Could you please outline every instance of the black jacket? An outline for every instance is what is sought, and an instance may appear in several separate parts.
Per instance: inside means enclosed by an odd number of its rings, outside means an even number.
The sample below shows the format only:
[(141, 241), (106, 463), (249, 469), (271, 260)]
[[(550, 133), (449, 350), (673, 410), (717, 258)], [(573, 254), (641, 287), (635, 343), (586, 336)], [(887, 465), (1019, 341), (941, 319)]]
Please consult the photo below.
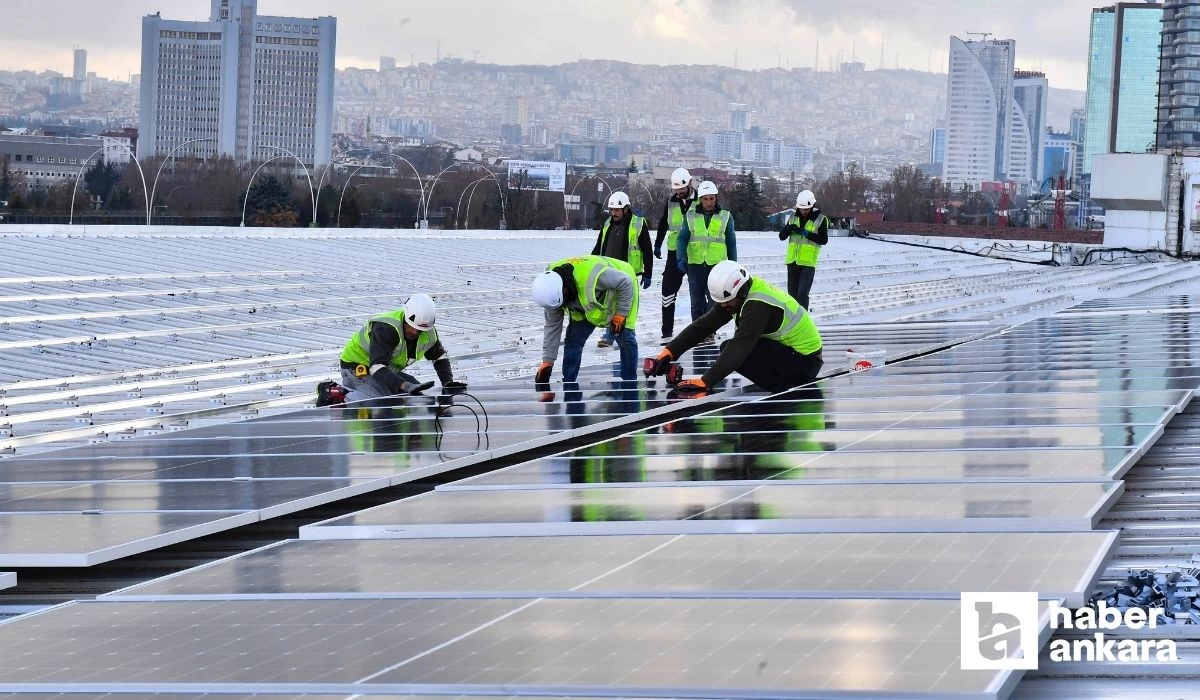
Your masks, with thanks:
[(690, 189), (687, 197), (682, 199), (677, 195), (673, 194), (665, 203), (662, 215), (659, 220), (657, 234), (654, 243), (654, 249), (660, 250), (664, 242), (669, 229), (669, 220), (670, 208), (673, 206), (679, 207), (682, 212), (685, 216), (696, 200), (695, 191)]
[[(712, 387), (740, 368), (764, 334), (777, 330), (784, 321), (783, 310), (773, 305), (758, 301), (744, 301), (740, 321), (732, 339), (722, 345), (718, 358), (702, 376), (707, 386)], [(679, 358), (685, 352), (733, 320), (733, 314), (714, 304), (710, 310), (678, 334), (667, 347), (675, 358)], [(743, 286), (744, 294), (748, 294), (749, 284)]]
[(803, 226), (810, 220), (822, 214), (819, 207), (813, 207), (808, 217), (803, 216), (798, 208), (793, 215), (779, 233), (779, 239), (784, 242), (792, 235), (796, 234), (805, 236), (818, 245), (822, 246), (828, 244), (828, 218), (824, 219), (812, 236), (808, 236)]
[[(383, 365), (387, 367), (396, 348), (401, 341), (401, 336), (393, 326), (387, 323), (376, 322), (370, 324), (368, 355), (369, 354), (368, 366)], [(424, 355), (424, 359), (431, 361), (442, 385), (453, 379), (451, 363), (447, 353), (439, 339)], [(403, 338), (406, 343), (408, 356), (415, 359), (417, 339)], [(355, 364), (343, 362), (343, 367), (354, 368)]]

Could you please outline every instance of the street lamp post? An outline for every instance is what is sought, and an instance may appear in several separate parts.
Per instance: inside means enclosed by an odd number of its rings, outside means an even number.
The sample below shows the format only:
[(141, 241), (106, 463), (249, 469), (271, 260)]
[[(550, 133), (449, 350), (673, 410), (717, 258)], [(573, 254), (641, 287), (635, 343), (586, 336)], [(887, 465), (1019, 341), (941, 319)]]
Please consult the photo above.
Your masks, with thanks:
[[(455, 211), (456, 216), (455, 221), (455, 228), (458, 228), (458, 221), (463, 199), (466, 194), (467, 190), (471, 190), (473, 195), (474, 188), (481, 182), (489, 178), (485, 176), (474, 181), (464, 188), (460, 194), (460, 198), (456, 206)], [(467, 221), (469, 221), (470, 203), (468, 199)]]
[(121, 147), (130, 157), (137, 168), (143, 185), (143, 192), (146, 204), (147, 226), (150, 226), (151, 214), (151, 203), (149, 197), (149, 192), (145, 175), (140, 163), (131, 149), (126, 145), (113, 137), (100, 136), (101, 140), (110, 141)]
[(271, 162), (289, 157), (285, 155), (280, 155), (269, 159), (260, 164), (252, 174), (244, 197), (242, 217), (240, 226), (245, 228), (246, 222), (245, 222), (249, 193), (255, 178), (262, 169)]
[[(184, 147), (191, 144), (208, 141), (216, 141), (215, 137), (207, 137), (205, 138), (195, 139), (183, 142), (170, 151), (160, 165), (156, 173), (150, 192), (150, 202), (152, 203), (156, 194), (157, 183), (164, 167), (173, 157), (175, 153)], [(151, 223), (151, 218), (148, 214), (147, 225)]]
[(353, 177), (361, 170), (368, 166), (365, 164), (357, 167), (348, 177), (341, 191), (338, 202), (337, 222), (336, 227), (340, 229), (340, 220), (344, 195)]
[(84, 165), (81, 167), (74, 184), (71, 199), (69, 225), (73, 225), (73, 215), (75, 200), (79, 182), (82, 178), (91, 161), (95, 156), (103, 153), (106, 148), (102, 147), (84, 160)]
[[(313, 184), (309, 170), (297, 154), (289, 150), (276, 146), (263, 144), (259, 147), (280, 151), (286, 155), (291, 156), (304, 171), (310, 188), (310, 194), (312, 205), (312, 218), (310, 222), (310, 227), (316, 227), (317, 211), (316, 193), (313, 189)], [(243, 214), (243, 227), (244, 225), (244, 212)], [(247, 194), (247, 199), (249, 189), (248, 187)]]

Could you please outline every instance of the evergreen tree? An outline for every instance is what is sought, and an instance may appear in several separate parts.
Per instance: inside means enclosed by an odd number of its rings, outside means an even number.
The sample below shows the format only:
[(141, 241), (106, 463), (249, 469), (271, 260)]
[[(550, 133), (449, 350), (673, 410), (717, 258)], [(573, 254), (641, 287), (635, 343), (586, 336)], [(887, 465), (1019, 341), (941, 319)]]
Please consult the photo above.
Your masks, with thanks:
[(740, 230), (755, 231), (767, 230), (769, 224), (765, 207), (765, 199), (762, 192), (762, 187), (752, 171), (743, 170), (738, 179), (729, 208), (734, 216), (736, 228)]

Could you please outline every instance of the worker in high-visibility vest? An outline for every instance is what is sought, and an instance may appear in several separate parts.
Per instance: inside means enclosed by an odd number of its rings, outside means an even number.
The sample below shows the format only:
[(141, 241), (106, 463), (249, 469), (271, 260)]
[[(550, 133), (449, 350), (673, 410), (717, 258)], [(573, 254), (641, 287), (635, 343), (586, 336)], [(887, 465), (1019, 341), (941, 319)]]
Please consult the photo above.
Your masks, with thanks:
[[(610, 215), (603, 223), (591, 254), (625, 261), (631, 266), (635, 274), (640, 277), (641, 289), (647, 289), (651, 286), (653, 266), (649, 230), (645, 219), (633, 213), (630, 200), (626, 192), (613, 192), (608, 201)], [(614, 338), (610, 329), (606, 327), (604, 335), (596, 342), (599, 348), (607, 348), (613, 345)]]
[(737, 372), (767, 391), (776, 393), (814, 382), (822, 366), (822, 339), (809, 313), (784, 291), (760, 278), (750, 276), (746, 268), (729, 259), (715, 265), (708, 279), (708, 289), (716, 303), (712, 310), (682, 331), (655, 359), (650, 374), (665, 374), (676, 359), (732, 320), (737, 327), (733, 338), (721, 344), (719, 357), (700, 378), (685, 380), (677, 385), (676, 390), (704, 393), (732, 373)]
[(700, 201), (688, 212), (678, 237), (678, 269), (688, 275), (691, 305), (691, 317), (694, 322), (709, 311), (713, 302), (707, 290), (707, 280), (714, 265), (726, 260), (736, 261), (737, 257), (734, 221), (730, 211), (721, 208), (718, 202), (718, 188), (712, 181), (703, 181), (696, 190)]
[(451, 362), (435, 328), (436, 308), (432, 299), (425, 293), (412, 296), (400, 309), (374, 316), (346, 342), (340, 357), (341, 384), (331, 381), (321, 382), (317, 389), (316, 406), (338, 405), (346, 401), (353, 402), (401, 394), (417, 395), (433, 386), (433, 382), (421, 382), (404, 370), (421, 358), (431, 361), (444, 390), (451, 392), (465, 391), (468, 385), (454, 379)]
[(678, 236), (684, 225), (685, 219), (696, 201), (696, 191), (692, 184), (693, 178), (686, 168), (677, 168), (672, 172), (671, 181), (674, 193), (665, 203), (654, 244), (654, 254), (656, 258), (662, 259), (662, 248), (665, 241), (667, 251), (666, 264), (663, 272), (662, 285), (662, 344), (666, 345), (673, 338), (676, 302), (678, 293), (681, 288), (684, 276), (678, 265)]
[[(634, 272), (627, 262), (600, 256), (582, 256), (563, 260), (552, 264), (534, 279), (532, 294), (534, 301), (544, 308), (543, 360), (535, 375), (535, 381), (539, 386), (548, 383), (561, 344), (563, 348), (563, 378), (565, 382), (576, 382), (581, 365), (583, 345), (596, 327), (611, 327), (620, 350), (620, 375), (623, 380), (636, 380), (638, 347), (635, 333), (640, 291), (634, 277)], [(564, 319), (569, 319), (565, 339), (562, 334)]]
[(806, 309), (811, 310), (810, 293), (814, 279), (821, 248), (828, 243), (828, 220), (816, 206), (815, 194), (806, 189), (797, 196), (796, 207), (779, 232), (779, 240), (788, 242), (786, 258), (788, 293)]

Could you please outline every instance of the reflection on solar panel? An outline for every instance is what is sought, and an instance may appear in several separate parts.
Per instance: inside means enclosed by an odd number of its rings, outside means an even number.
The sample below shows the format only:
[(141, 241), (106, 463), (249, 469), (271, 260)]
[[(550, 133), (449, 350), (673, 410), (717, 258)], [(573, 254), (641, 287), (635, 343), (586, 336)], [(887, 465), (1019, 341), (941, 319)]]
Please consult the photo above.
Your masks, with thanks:
[[(454, 431), (429, 430), (429, 413), (306, 412), (194, 433), (14, 461), (22, 472), (66, 473), (72, 464), (122, 480), (96, 500), (94, 484), (50, 485), (18, 477), (11, 502), (48, 502), (56, 493), (77, 494), (74, 503), (133, 506), (188, 503), (192, 486), (142, 485), (146, 479), (287, 475), (287, 487), (225, 491), (247, 505), (231, 517), (259, 518), (312, 494), (308, 480), (358, 487), (355, 478), (397, 483), (451, 467), (459, 454), (484, 460), (508, 450), (577, 435), (601, 416), (654, 416), (659, 424), (479, 479), (307, 528), (303, 536), (344, 541), (301, 541), (256, 552), (95, 602), (75, 603), (0, 626), (0, 691), (59, 690), (78, 682), (99, 693), (136, 683), (168, 684), (171, 690), (236, 692), (537, 694), (678, 697), (1005, 697), (1017, 675), (959, 670), (957, 593), (968, 588), (1034, 588), (1043, 595), (1081, 599), (1112, 548), (1113, 535), (1090, 530), (1122, 489), (1115, 479), (1161, 434), (1162, 424), (1187, 403), (1198, 380), (1190, 330), (1172, 314), (1145, 314), (1118, 326), (1103, 318), (1063, 314), (906, 362), (822, 381), (822, 389), (769, 399), (744, 393), (738, 379), (688, 418), (678, 418), (660, 388), (621, 393), (603, 367), (593, 369), (579, 393), (554, 385), (555, 401), (537, 405), (521, 381), (480, 391), (498, 423), (485, 436), (460, 415)], [(982, 328), (933, 324), (874, 336), (914, 348), (978, 334)], [(153, 524), (202, 513), (117, 511), (96, 516), (117, 530), (125, 522), (167, 538), (178, 531)], [(102, 549), (77, 534), (59, 547), (61, 556), (84, 560), (148, 537), (133, 526)], [(838, 328), (827, 334), (829, 369), (841, 369), (840, 347), (869, 342), (870, 333)], [(65, 530), (83, 515), (1, 514), (31, 533), (38, 521)]]
[(648, 535), (592, 537), (486, 538), (287, 542), (126, 590), (113, 596), (126, 600), (267, 598), (286, 596), (318, 598), (381, 597), (616, 596), (694, 597), (957, 598), (960, 591), (1036, 590), (1044, 599), (1066, 599), (1070, 605), (1081, 605), (1117, 537), (1112, 531), (1069, 533), (979, 533)]

